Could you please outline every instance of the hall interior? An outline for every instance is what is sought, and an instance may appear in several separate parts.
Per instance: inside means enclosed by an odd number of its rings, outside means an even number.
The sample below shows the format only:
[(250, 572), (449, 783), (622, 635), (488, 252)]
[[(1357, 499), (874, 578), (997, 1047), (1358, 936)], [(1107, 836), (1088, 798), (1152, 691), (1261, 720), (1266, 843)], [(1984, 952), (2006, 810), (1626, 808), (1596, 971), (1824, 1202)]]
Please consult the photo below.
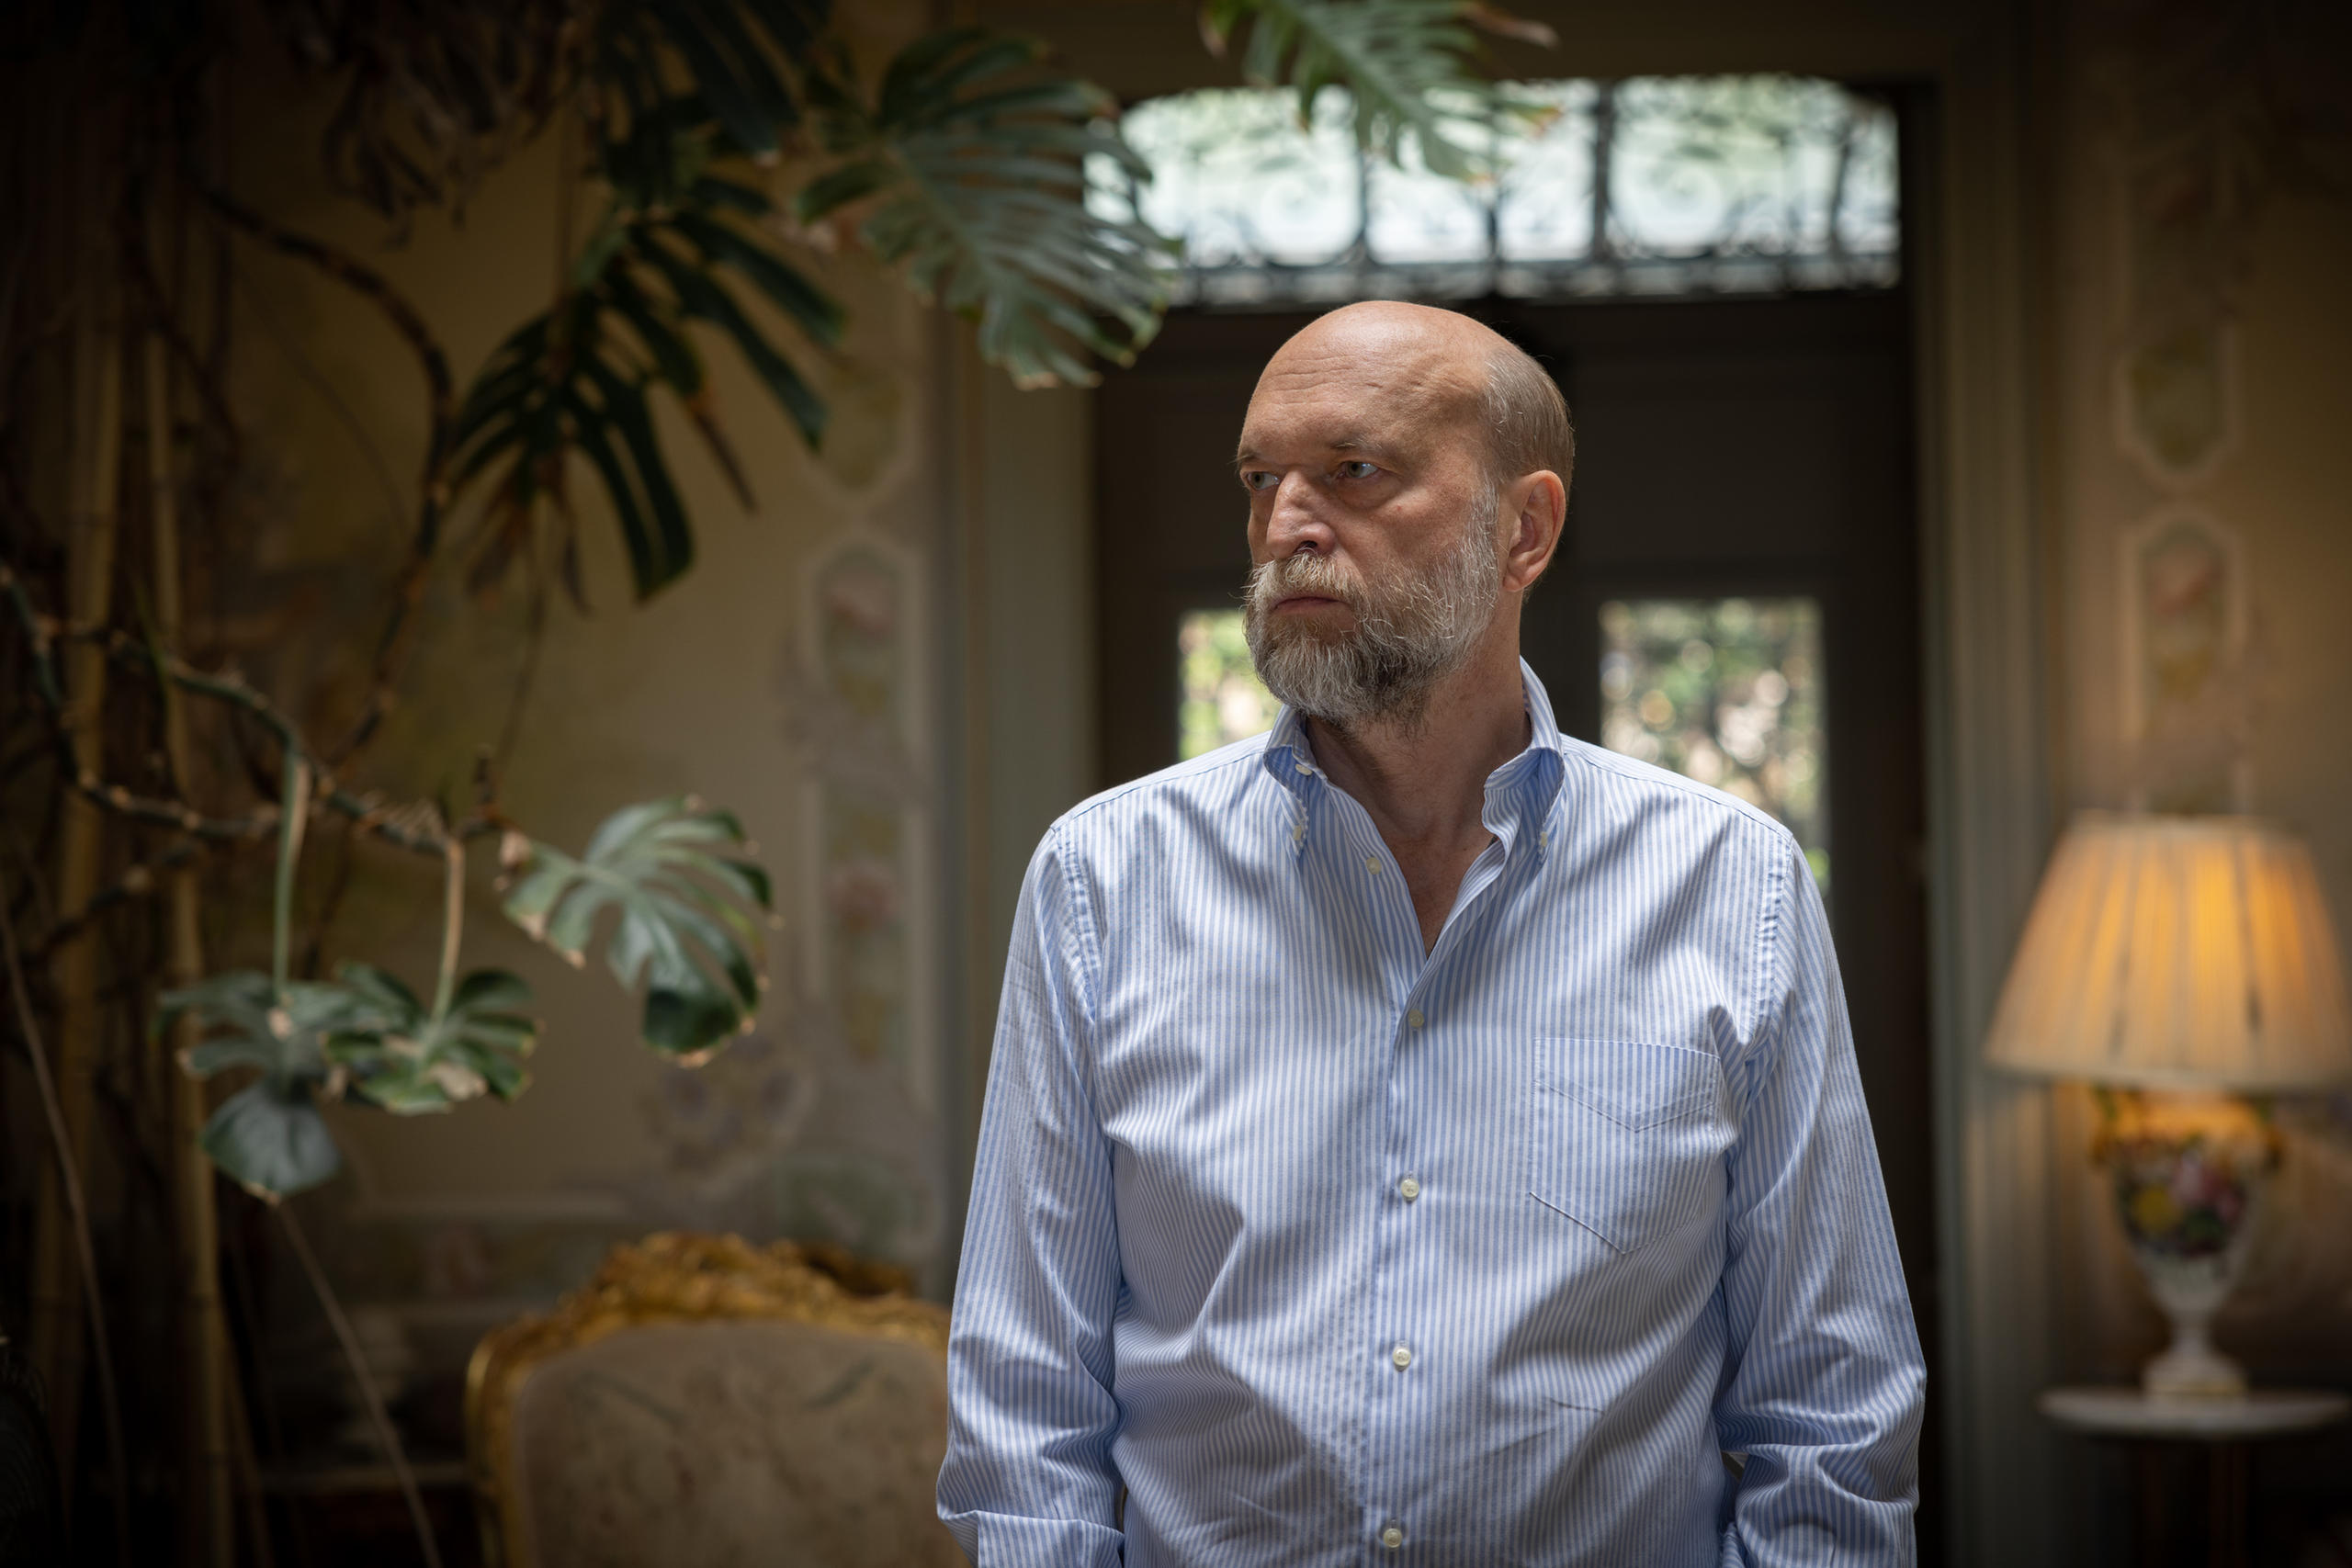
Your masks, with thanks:
[[(725, 232), (622, 231), (616, 157), (543, 81), (437, 185), (364, 129), (480, 0), (418, 0), (409, 64), (348, 71), (353, 12), (307, 0), (224, 0), (141, 39), (200, 65), (165, 115), (122, 50), (13, 22), (5, 228), (24, 237), (0, 282), (0, 897), (22, 964), (0, 1040), (0, 1334), (40, 1371), (77, 1562), (416, 1562), (416, 1508), (442, 1562), (527, 1559), (492, 1395), (566, 1345), (715, 1307), (822, 1298), (829, 1331), (926, 1345), (949, 1304), (1014, 897), (1041, 833), (1095, 791), (1267, 728), (1237, 596), (1249, 562), (1230, 447), (1258, 368), (1291, 331), (1350, 299), (1407, 297), (1468, 311), (1538, 355), (1575, 411), (1579, 450), (1561, 561), (1529, 603), (1524, 648), (1568, 733), (1748, 798), (1798, 835), (1829, 912), (1929, 1382), (1920, 1561), (1978, 1565), (2352, 1562), (2352, 1026), (2342, 1001), (2352, 917), (2352, 26), (2317, 0), (1517, 0), (1469, 57), (1503, 100), (1435, 99), (1475, 177), (1362, 147), (1338, 86), (1306, 111), (1185, 0), (877, 0), (831, 8), (846, 80), (958, 27), (1044, 40), (1017, 68), (1093, 83), (1133, 158), (1058, 148), (1098, 221), (1148, 226), (1170, 246), (1129, 266), (1159, 297), (1029, 336), (910, 290), (930, 240), (877, 244), (880, 176), (807, 199), (857, 155), (787, 126), (774, 155), (639, 174), (680, 205), (697, 178), (735, 180)], [(2087, 1070), (2003, 1043), (2072, 828), (2150, 818), (2264, 824), (2286, 870), (2246, 964), (2291, 948), (2313, 1008), (2307, 1067)], [(2211, 1330), (2256, 1393), (2313, 1399), (2268, 1427), (2101, 1427), (2052, 1390), (2131, 1391), (2171, 1332), (2133, 1256), (2161, 1225), (2113, 1151), (2149, 1085), (2247, 1095), (2267, 1180), (2225, 1224), (2231, 1287)], [(920, 1478), (929, 1427), (869, 1390), (859, 1439), (801, 1437), (789, 1460), (880, 1519)], [(735, 293), (663, 343), (618, 294), (602, 328), (562, 314), (617, 256), (691, 302), (685, 264), (734, 266)], [(287, 998), (357, 959), (394, 980), (365, 1050)], [(217, 1179), (194, 1130), (256, 1082), (298, 1109)], [(44, 1099), (74, 1127), (104, 1319), (96, 1352)], [(579, 870), (629, 840), (707, 879), (701, 904)], [(549, 341), (628, 372), (517, 407)], [(726, 1472), (707, 1540), (771, 1520), (754, 1472)], [(911, 115), (981, 48), (978, 32), (896, 75)], [(578, 1464), (651, 1465), (623, 1425), (582, 1423)], [(518, 460), (582, 409), (611, 440)], [(262, 987), (190, 1003), (186, 987), (235, 969)], [(910, 1524), (892, 1558), (932, 1562), (944, 1539)], [(269, 1042), (328, 1042), (299, 1069)]]

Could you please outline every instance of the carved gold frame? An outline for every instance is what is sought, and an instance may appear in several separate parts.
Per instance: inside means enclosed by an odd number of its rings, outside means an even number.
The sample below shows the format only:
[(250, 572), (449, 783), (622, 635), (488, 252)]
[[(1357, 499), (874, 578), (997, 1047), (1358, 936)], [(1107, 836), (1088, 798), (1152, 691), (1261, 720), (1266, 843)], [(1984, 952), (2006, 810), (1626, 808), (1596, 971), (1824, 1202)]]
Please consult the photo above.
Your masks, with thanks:
[(478, 1504), (486, 1561), (509, 1568), (529, 1564), (522, 1509), (508, 1503), (519, 1495), (513, 1442), (513, 1415), (522, 1386), (539, 1363), (631, 1326), (678, 1322), (761, 1319), (791, 1321), (919, 1344), (945, 1358), (950, 1317), (945, 1308), (906, 1295), (910, 1280), (902, 1269), (857, 1258), (829, 1245), (777, 1242), (762, 1248), (733, 1235), (662, 1233), (614, 1247), (588, 1283), (565, 1296), (552, 1314), (524, 1317), (490, 1332), (476, 1348), (469, 1366), (466, 1394), (467, 1471)]

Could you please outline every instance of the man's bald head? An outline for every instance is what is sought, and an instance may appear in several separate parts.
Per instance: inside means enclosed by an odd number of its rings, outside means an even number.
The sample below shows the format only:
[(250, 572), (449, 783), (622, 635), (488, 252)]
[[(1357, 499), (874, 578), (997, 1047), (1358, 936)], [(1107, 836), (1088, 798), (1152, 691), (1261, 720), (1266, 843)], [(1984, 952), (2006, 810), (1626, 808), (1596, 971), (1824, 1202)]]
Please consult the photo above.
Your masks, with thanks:
[(1274, 376), (1289, 362), (1328, 355), (1389, 368), (1396, 395), (1430, 416), (1460, 418), (1475, 425), (1484, 438), (1480, 467), (1495, 489), (1543, 469), (1556, 474), (1565, 491), (1571, 482), (1576, 446), (1570, 413), (1557, 385), (1535, 360), (1493, 330), (1460, 312), (1407, 302), (1380, 300), (1356, 303), (1328, 312), (1294, 335), (1268, 364), (1266, 375)]

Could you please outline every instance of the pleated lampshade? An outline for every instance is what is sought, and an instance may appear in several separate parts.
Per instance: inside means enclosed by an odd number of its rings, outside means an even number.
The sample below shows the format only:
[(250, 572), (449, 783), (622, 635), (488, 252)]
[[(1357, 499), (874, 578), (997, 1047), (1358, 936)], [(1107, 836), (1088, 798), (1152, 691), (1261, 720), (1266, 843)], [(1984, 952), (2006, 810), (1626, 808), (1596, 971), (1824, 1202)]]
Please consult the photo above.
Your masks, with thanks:
[(2308, 850), (2297, 837), (2247, 818), (2085, 814), (2067, 829), (2045, 873), (1985, 1041), (1989, 1062), (2023, 1073), (2120, 1086), (2257, 1092), (2315, 1089), (2352, 1077), (2352, 1012), (2340, 951)]

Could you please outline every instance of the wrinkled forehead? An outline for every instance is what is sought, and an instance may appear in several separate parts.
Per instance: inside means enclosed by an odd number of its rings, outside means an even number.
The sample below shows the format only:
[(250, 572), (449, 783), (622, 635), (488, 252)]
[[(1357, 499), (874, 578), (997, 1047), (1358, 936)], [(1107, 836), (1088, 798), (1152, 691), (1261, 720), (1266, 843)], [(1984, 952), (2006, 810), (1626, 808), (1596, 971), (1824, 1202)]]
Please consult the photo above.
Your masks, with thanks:
[(1238, 455), (1245, 460), (1283, 449), (1351, 450), (1374, 446), (1419, 455), (1476, 443), (1484, 381), (1484, 359), (1464, 354), (1455, 345), (1405, 332), (1308, 330), (1283, 345), (1261, 374), (1245, 418)]

